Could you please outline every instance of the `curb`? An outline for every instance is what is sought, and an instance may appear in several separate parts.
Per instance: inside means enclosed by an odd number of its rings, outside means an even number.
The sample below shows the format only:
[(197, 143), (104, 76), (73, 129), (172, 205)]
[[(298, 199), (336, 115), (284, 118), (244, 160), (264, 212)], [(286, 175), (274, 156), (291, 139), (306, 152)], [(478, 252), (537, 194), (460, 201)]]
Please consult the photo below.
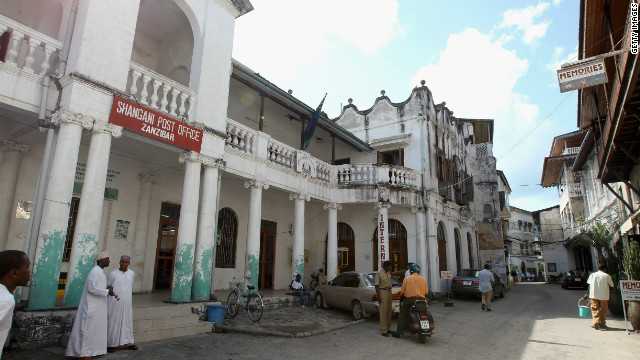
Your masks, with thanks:
[(340, 329), (362, 323), (367, 321), (366, 319), (363, 319), (340, 324), (317, 330), (306, 332), (301, 332), (294, 334), (284, 332), (264, 330), (262, 329), (256, 328), (236, 327), (225, 325), (214, 324), (214, 328), (213, 332), (219, 332), (240, 333), (263, 336), (272, 336), (294, 338), (300, 338), (323, 334)]

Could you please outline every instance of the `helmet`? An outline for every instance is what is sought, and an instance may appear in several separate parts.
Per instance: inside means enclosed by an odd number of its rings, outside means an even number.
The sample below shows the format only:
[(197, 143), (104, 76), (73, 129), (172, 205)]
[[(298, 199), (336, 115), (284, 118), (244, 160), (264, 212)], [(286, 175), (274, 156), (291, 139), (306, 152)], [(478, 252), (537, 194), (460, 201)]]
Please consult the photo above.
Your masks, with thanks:
[(411, 274), (416, 273), (420, 274), (420, 266), (417, 264), (412, 264), (409, 269), (409, 270)]

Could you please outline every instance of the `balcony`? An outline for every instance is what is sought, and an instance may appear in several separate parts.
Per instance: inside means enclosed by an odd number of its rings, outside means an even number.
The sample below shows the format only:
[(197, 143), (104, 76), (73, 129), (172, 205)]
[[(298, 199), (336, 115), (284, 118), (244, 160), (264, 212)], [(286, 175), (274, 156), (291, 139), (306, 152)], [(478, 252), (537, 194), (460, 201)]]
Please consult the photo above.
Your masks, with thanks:
[(561, 189), (560, 202), (559, 200), (560, 206), (560, 210), (564, 209), (567, 205), (571, 198), (578, 198), (582, 199), (583, 194), (582, 190), (582, 186), (579, 182), (575, 184), (565, 184), (561, 185)]
[(254, 130), (228, 118), (226, 126), (227, 137), (225, 144), (228, 153), (236, 156), (228, 156), (227, 168), (239, 174), (251, 174), (255, 166), (254, 162), (264, 162), (271, 168), (276, 170), (280, 179), (287, 174), (295, 175), (302, 173), (309, 177), (311, 181), (326, 186), (342, 188), (349, 188), (382, 185), (400, 189), (418, 189), (421, 185), (421, 172), (403, 167), (384, 164), (360, 164), (332, 165), (311, 156), (307, 152), (296, 149), (272, 138), (268, 134)]
[(193, 121), (192, 109), (196, 101), (196, 93), (191, 89), (145, 67), (131, 61), (129, 77), (127, 87), (129, 96), (140, 104), (148, 107), (184, 122), (189, 122)]
[(56, 61), (61, 51), (63, 44), (59, 41), (22, 24), (0, 14), (0, 31), (3, 41), (0, 53), (5, 54), (0, 63), (0, 83), (4, 84), (1, 91), (0, 96), (5, 96), (11, 99), (13, 104), (27, 110), (36, 111), (40, 100), (40, 88), (44, 75), (51, 69), (52, 61)]
[(562, 155), (576, 155), (579, 153), (580, 147), (573, 147), (571, 148), (565, 148), (562, 153)]

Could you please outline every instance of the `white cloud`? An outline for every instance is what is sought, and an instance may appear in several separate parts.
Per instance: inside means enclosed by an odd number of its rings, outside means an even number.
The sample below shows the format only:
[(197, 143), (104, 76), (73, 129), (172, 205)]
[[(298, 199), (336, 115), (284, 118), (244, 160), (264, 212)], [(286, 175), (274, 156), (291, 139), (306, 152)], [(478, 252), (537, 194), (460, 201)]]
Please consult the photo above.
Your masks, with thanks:
[(549, 85), (550, 88), (558, 89), (557, 72), (563, 64), (577, 60), (578, 56), (578, 49), (577, 44), (573, 51), (566, 51), (563, 46), (558, 46), (554, 47), (554, 51), (552, 57), (550, 61), (545, 67), (551, 75)]
[[(548, 2), (541, 2), (537, 5), (524, 8), (506, 10), (503, 15), (503, 21), (500, 25), (501, 28), (510, 27), (514, 26), (523, 32), (523, 42), (529, 45), (533, 43), (536, 39), (541, 38), (545, 35), (551, 22), (549, 21), (535, 23), (535, 20), (550, 7)], [(554, 2), (554, 5), (558, 5), (559, 3)]]
[(236, 22), (233, 57), (278, 83), (294, 81), (296, 68), (314, 62), (323, 53), (329, 50), (336, 41), (356, 48), (363, 53), (372, 53), (384, 46), (404, 31), (399, 25), (398, 14), (398, 4), (396, 0), (352, 0), (348, 1), (326, 0), (321, 2), (286, 0), (251, 0), (255, 10), (239, 18)]

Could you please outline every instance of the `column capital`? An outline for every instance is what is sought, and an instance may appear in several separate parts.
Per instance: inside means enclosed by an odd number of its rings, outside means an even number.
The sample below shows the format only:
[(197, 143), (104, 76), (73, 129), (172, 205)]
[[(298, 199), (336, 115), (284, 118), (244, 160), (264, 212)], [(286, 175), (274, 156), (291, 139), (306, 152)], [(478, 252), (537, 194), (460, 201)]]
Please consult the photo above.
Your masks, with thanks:
[(387, 201), (382, 201), (384, 202), (379, 202), (374, 205), (374, 209), (378, 210), (379, 209), (385, 208), (389, 209), (391, 206), (391, 202)]
[(331, 209), (342, 210), (342, 205), (339, 203), (333, 202), (331, 202), (324, 205), (324, 210), (325, 210)]
[(196, 162), (203, 163), (204, 161), (203, 157), (201, 154), (194, 151), (190, 151), (182, 153), (179, 156), (179, 161), (180, 163), (191, 162)]
[(425, 213), (426, 209), (423, 207), (412, 207), (411, 209), (411, 213), (413, 214), (420, 213)]
[(226, 167), (226, 163), (224, 160), (200, 154), (202, 161), (203, 165), (206, 166), (216, 168), (220, 170), (224, 170)]
[(79, 125), (88, 130), (92, 128), (94, 123), (94, 119), (88, 116), (78, 113), (73, 112), (68, 110), (59, 110), (53, 114), (51, 118), (51, 122), (56, 125), (59, 125), (63, 123), (71, 123)]
[(289, 200), (303, 200), (310, 201), (310, 196), (306, 194), (298, 193), (293, 193), (289, 195)]
[(31, 146), (24, 144), (8, 141), (0, 141), (2, 152), (17, 152), (21, 154), (19, 155), (25, 155), (29, 153), (31, 149)]
[(141, 182), (147, 182), (152, 184), (156, 184), (158, 181), (157, 177), (153, 175), (144, 173), (140, 173), (142, 174), (138, 174), (138, 178), (139, 178)]
[(95, 121), (93, 125), (93, 131), (96, 133), (103, 133), (108, 134), (115, 138), (120, 138), (122, 135), (122, 127), (113, 124), (100, 121)]
[(265, 189), (265, 190), (269, 188), (269, 184), (268, 183), (264, 181), (260, 181), (255, 179), (244, 182), (244, 187), (247, 188), (251, 188), (249, 187), (256, 188), (261, 188)]

